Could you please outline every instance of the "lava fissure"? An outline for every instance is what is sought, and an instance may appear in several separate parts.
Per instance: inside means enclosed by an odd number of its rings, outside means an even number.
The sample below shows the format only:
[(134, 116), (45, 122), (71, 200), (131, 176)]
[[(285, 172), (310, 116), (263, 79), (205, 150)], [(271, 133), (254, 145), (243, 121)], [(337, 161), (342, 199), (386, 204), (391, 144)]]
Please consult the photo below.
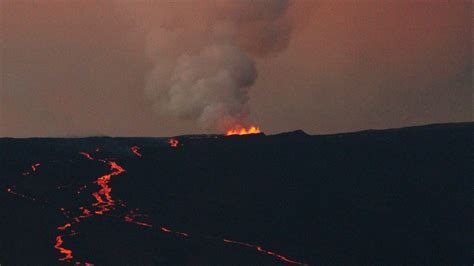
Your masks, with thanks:
[(253, 134), (257, 134), (261, 133), (261, 131), (259, 127), (252, 126), (247, 129), (246, 128), (237, 126), (236, 128), (228, 130), (226, 133), (227, 136), (236, 135), (244, 135)]

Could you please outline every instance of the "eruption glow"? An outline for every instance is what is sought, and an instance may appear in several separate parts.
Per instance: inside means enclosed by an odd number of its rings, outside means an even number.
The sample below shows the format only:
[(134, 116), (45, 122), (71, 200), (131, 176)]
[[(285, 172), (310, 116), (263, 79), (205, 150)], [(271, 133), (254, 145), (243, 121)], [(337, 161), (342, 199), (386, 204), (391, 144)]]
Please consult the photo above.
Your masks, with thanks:
[(252, 126), (247, 129), (242, 127), (238, 128), (231, 129), (226, 132), (227, 137), (228, 136), (233, 135), (239, 135), (256, 134), (261, 133), (261, 131), (259, 127)]
[(170, 147), (174, 148), (178, 148), (177, 147), (179, 143), (180, 142), (176, 139), (172, 138), (173, 139), (169, 139), (168, 143), (170, 146)]

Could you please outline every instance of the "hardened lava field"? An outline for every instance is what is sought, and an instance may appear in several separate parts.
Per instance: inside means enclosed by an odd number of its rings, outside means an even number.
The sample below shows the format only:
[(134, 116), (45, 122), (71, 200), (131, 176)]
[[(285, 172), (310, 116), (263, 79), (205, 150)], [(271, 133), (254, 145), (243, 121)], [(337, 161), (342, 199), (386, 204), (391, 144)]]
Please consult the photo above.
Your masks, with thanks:
[(466, 123), (320, 136), (310, 136), (301, 131), (269, 136), (258, 134), (243, 136), (180, 136), (172, 138), (111, 138), (105, 137), (70, 139), (39, 138), (29, 139), (0, 139), (1, 160), (0, 185), (1, 216), (0, 263), (7, 265), (25, 264), (114, 265), (292, 265), (398, 263), (466, 262), (470, 259), (469, 219), (470, 201), (469, 144), (473, 123)]

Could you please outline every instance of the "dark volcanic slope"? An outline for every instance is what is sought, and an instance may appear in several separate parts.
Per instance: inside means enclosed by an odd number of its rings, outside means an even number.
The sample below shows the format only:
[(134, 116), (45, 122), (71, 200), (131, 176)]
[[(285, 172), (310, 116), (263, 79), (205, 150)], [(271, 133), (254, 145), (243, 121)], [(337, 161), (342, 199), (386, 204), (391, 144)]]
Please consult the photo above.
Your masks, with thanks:
[(135, 264), (180, 265), (368, 264), (454, 264), (471, 263), (472, 232), (471, 228), (472, 148), (473, 123), (464, 123), (311, 137), (300, 131), (272, 136), (256, 135), (239, 137), (195, 136), (178, 137), (179, 144), (173, 149), (164, 138), (7, 139), (0, 139), (1, 163), (0, 180), (0, 265), (26, 264), (89, 263), (100, 265)]

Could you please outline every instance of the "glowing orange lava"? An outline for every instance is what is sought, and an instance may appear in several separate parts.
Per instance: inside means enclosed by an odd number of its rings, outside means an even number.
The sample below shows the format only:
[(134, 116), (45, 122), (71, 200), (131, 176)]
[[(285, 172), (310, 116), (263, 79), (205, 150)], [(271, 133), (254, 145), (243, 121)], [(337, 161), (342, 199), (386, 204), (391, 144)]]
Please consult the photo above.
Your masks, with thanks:
[(169, 138), (168, 145), (169, 143), (170, 147), (174, 148), (178, 148), (177, 147), (179, 143), (180, 142), (176, 139), (172, 138), (170, 140)]
[(108, 185), (109, 182), (112, 176), (116, 176), (126, 171), (115, 162), (111, 161), (104, 161), (104, 162), (109, 164), (111, 169), (113, 172), (105, 175), (98, 178), (96, 182), (101, 188), (98, 192), (95, 192), (91, 195), (98, 201), (92, 205), (94, 206), (98, 206), (100, 210), (94, 211), (98, 214), (102, 214), (108, 211), (114, 207), (114, 201), (110, 194), (112, 190)]
[(237, 127), (233, 129), (228, 130), (226, 133), (227, 136), (234, 135), (241, 135), (256, 134), (261, 133), (261, 131), (259, 127), (252, 126), (247, 129), (242, 127)]
[(166, 227), (160, 227), (160, 230), (165, 233), (173, 233), (181, 236), (188, 237), (189, 235), (190, 234), (182, 232), (176, 231), (174, 231)]
[(307, 264), (292, 260), (285, 256), (276, 253), (272, 251), (267, 250), (260, 246), (254, 245), (248, 243), (237, 241), (227, 239), (223, 239), (224, 242), (230, 244), (234, 244), (243, 246), (256, 249), (259, 252), (261, 252), (271, 256), (275, 257), (280, 260), (290, 264), (301, 265), (309, 265)]
[(80, 152), (80, 154), (84, 156), (88, 159), (90, 160), (94, 160), (94, 158), (88, 153), (84, 152)]
[(152, 225), (147, 223), (137, 221), (136, 218), (141, 216), (145, 216), (146, 215), (142, 215), (137, 212), (133, 210), (130, 210), (124, 217), (124, 221), (129, 223), (133, 223), (141, 226), (148, 227), (152, 227)]
[[(256, 245), (248, 243), (237, 241), (223, 238), (222, 241), (227, 244), (233, 244), (242, 246), (254, 249), (259, 252), (263, 253), (267, 255), (272, 256), (280, 260), (289, 264), (302, 265), (308, 265), (308, 264), (289, 259), (289, 258), (285, 256), (266, 249), (261, 246)], [(162, 226), (161, 225), (160, 230), (165, 233), (170, 234), (175, 233), (173, 234), (179, 235), (183, 237), (189, 237), (188, 233), (171, 230), (172, 229)]]
[(134, 146), (130, 148), (131, 150), (136, 156), (141, 157), (142, 155), (140, 152), (140, 148), (138, 146)]
[[(36, 163), (36, 164), (31, 165), (31, 168), (33, 172), (36, 172), (38, 168), (40, 165), (40, 163)], [(31, 175), (29, 174), (31, 173), (27, 171), (27, 172), (22, 173), (23, 176)]]
[(65, 254), (63, 255), (65, 256), (59, 259), (60, 261), (64, 261), (69, 260), (73, 258), (72, 253), (72, 251), (63, 247), (62, 246), (63, 242), (62, 237), (63, 236), (60, 235), (56, 236), (56, 244), (53, 246), (57, 249), (58, 249), (61, 254)]
[(40, 166), (40, 163), (37, 163), (31, 166), (32, 170), (32, 171), (36, 171), (38, 169), (36, 168)]
[(67, 228), (71, 227), (71, 224), (70, 223), (66, 223), (64, 226), (60, 226), (56, 228), (59, 230), (65, 230)]
[[(116, 162), (110, 160), (96, 159), (86, 152), (80, 152), (80, 154), (90, 160), (96, 160), (108, 165), (112, 171), (108, 174), (99, 177), (94, 183), (97, 183), (100, 188), (100, 190), (91, 194), (95, 198), (96, 202), (92, 204), (96, 211), (92, 212), (83, 206), (79, 207), (81, 214), (75, 217), (70, 217), (70, 212), (65, 210), (64, 208), (60, 208), (60, 211), (71, 221), (61, 226), (56, 227), (58, 231), (69, 231), (68, 236), (73, 236), (79, 233), (73, 229), (73, 225), (81, 222), (81, 219), (92, 217), (94, 215), (101, 215), (115, 208), (115, 202), (111, 195), (112, 188), (108, 184), (112, 176), (116, 176), (126, 171)], [(62, 246), (64, 242), (63, 238), (64, 236), (62, 233), (56, 236), (56, 243), (54, 246), (60, 253), (65, 255), (58, 259), (61, 261), (70, 261), (73, 257), (73, 251)], [(131, 220), (131, 222), (145, 226), (152, 226), (147, 224)], [(88, 186), (84, 185), (78, 188), (77, 194), (79, 193)], [(75, 265), (81, 265), (81, 262), (76, 262)], [(85, 262), (85, 265), (93, 265), (93, 264)], [(10, 188), (8, 192), (12, 193)]]
[(17, 192), (15, 191), (11, 188), (7, 188), (7, 190), (6, 191), (11, 194), (28, 200), (35, 201), (36, 201), (36, 198), (31, 197)]

